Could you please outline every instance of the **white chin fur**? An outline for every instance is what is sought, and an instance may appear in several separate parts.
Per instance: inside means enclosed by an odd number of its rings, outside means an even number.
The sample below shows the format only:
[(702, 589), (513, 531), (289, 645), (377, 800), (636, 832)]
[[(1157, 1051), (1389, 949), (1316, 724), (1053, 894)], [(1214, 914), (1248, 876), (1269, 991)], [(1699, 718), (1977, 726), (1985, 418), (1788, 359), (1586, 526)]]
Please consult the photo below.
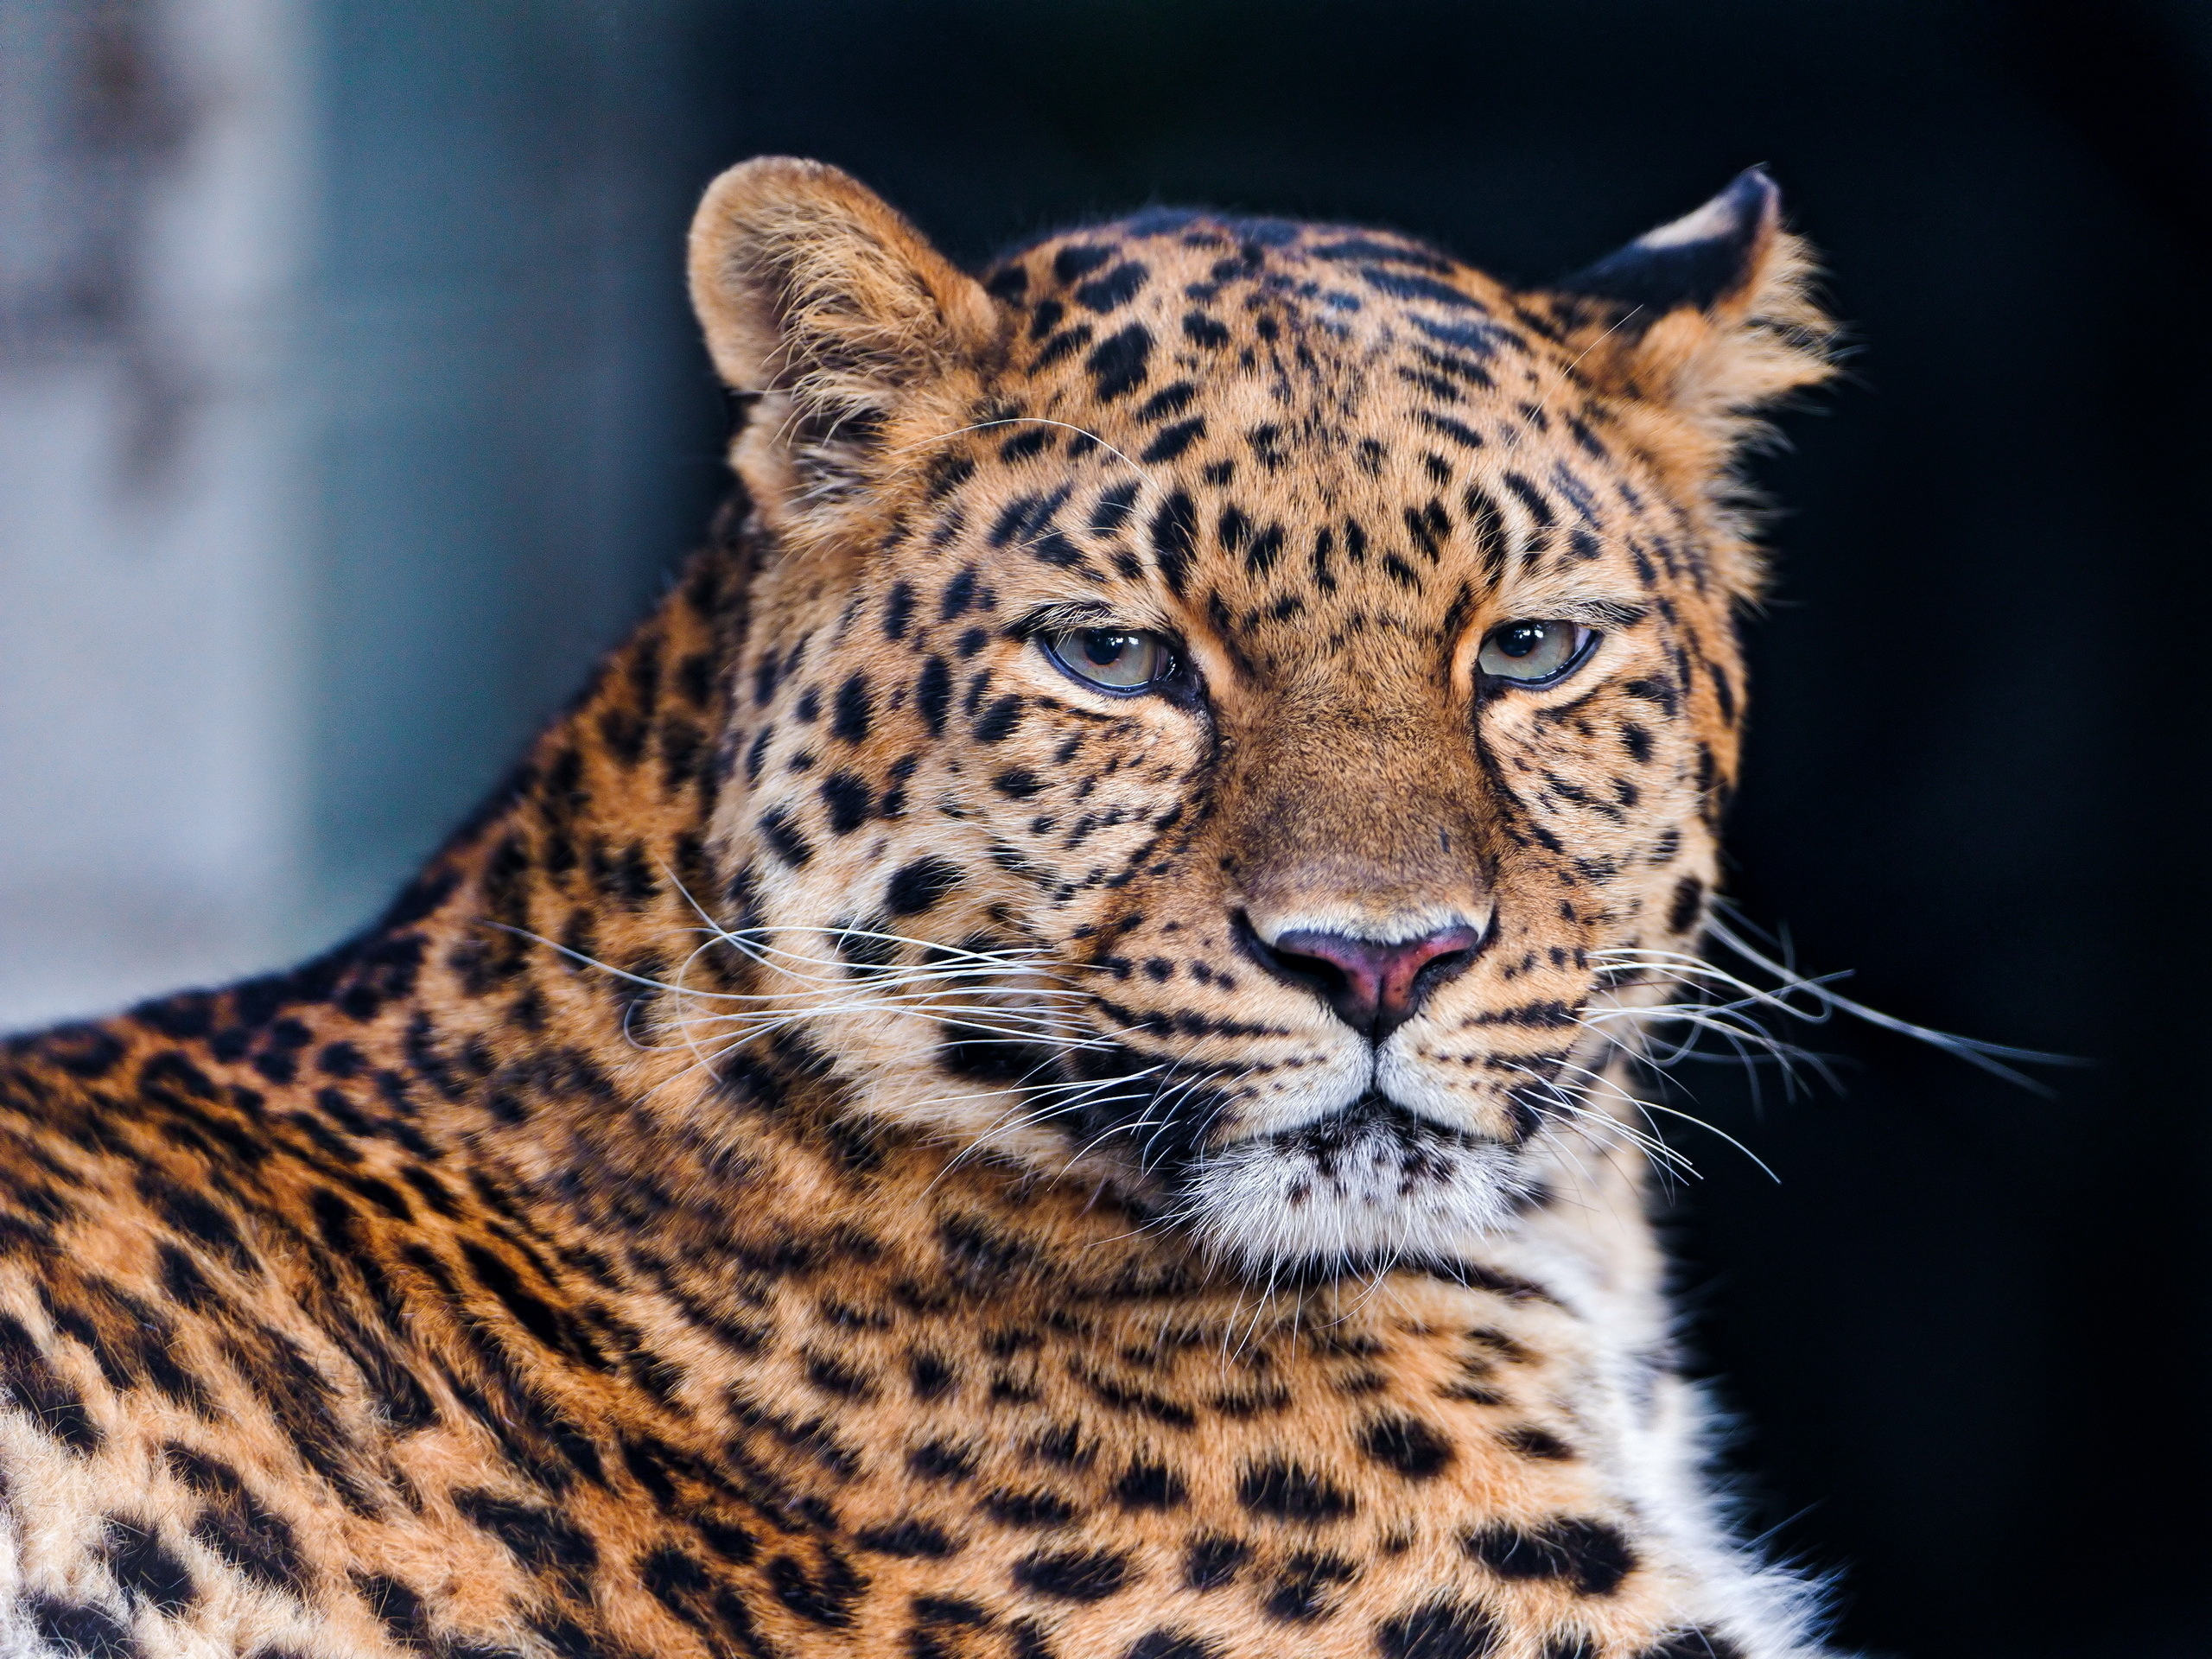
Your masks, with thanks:
[(1237, 1142), (1206, 1158), (1192, 1173), (1179, 1208), (1191, 1227), (1217, 1252), (1256, 1272), (1294, 1263), (1324, 1267), (1405, 1257), (1448, 1257), (1508, 1224), (1529, 1188), (1518, 1153), (1504, 1145), (1455, 1134), (1391, 1110), (1364, 1111), (1357, 1107), (1345, 1114), (1298, 1129)]

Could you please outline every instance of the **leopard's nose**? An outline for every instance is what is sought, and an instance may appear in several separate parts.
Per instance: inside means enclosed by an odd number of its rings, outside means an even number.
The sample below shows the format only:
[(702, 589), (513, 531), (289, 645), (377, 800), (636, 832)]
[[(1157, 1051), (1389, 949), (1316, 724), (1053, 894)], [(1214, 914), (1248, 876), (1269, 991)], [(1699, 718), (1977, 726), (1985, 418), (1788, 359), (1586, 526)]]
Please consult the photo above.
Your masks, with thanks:
[(1484, 928), (1462, 920), (1402, 940), (1315, 930), (1292, 930), (1266, 941), (1255, 933), (1249, 938), (1256, 957), (1278, 976), (1315, 990), (1344, 1021), (1378, 1046), (1415, 1014), (1434, 988), (1465, 968), (1483, 941)]

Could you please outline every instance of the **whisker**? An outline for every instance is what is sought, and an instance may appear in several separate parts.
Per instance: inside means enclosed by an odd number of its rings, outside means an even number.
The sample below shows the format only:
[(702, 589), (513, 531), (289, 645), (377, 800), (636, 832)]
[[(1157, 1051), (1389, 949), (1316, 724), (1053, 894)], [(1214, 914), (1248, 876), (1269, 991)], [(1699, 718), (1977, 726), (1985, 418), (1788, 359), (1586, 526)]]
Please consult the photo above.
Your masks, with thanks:
[(1740, 1141), (1705, 1120), (1657, 1102), (1638, 1102), (1639, 1108), (1647, 1112), (1657, 1110), (1708, 1131), (1741, 1153), (1778, 1185), (1782, 1179), (1769, 1165)]
[(2081, 1058), (1985, 1042), (1923, 1027), (1883, 1013), (1841, 995), (1816, 982), (1801, 981), (1787, 965), (1776, 963), (1726, 923), (1715, 918), (1708, 925), (1708, 933), (1727, 949), (1759, 969), (1802, 985), (1821, 1001), (1866, 1023), (1920, 1041), (2045, 1097), (2053, 1097), (2056, 1091), (2005, 1062), (2052, 1065), (2081, 1065), (2088, 1063)]

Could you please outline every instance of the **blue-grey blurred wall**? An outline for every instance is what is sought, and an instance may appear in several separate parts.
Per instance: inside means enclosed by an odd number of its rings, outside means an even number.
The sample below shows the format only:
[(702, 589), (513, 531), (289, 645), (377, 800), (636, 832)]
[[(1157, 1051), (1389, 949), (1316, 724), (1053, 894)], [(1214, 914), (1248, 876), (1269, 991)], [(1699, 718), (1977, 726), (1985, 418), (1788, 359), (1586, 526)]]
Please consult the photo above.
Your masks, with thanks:
[(633, 614), (699, 524), (717, 482), (720, 412), (683, 305), (681, 238), (691, 201), (718, 160), (685, 80), (705, 0), (0, 0), (0, 1029), (106, 1007), (175, 983), (223, 978), (300, 956), (365, 919), (503, 768)]
[(314, 400), (315, 688), (308, 823), (320, 900), (332, 920), (363, 913), (485, 790), (490, 775), (575, 687), (583, 662), (615, 636), (692, 533), (716, 470), (715, 400), (683, 308), (681, 236), (708, 162), (690, 167), (680, 60), (690, 17), (681, 0), (619, 6), (573, 0), (327, 0), (313, 32), (321, 214), (308, 296), (306, 364)]

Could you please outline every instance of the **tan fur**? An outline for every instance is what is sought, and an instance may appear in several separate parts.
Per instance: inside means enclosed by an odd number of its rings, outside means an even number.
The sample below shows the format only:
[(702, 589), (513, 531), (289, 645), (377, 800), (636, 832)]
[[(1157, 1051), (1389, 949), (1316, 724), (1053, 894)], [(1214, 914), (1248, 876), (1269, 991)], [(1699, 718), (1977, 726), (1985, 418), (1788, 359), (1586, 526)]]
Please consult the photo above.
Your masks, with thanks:
[[(1743, 705), (1731, 615), (1752, 566), (1724, 474), (1757, 407), (1821, 372), (1799, 245), (1764, 223), (1735, 289), (1633, 325), (1584, 296), (1516, 292), (1404, 238), (1332, 227), (1155, 215), (1042, 241), (976, 283), (833, 168), (773, 159), (717, 181), (693, 232), (692, 286), (715, 365), (757, 404), (733, 451), (747, 491), (663, 605), (375, 930), (297, 972), (13, 1042), (0, 1066), (0, 1654), (613, 1659), (834, 1655), (1074, 1659), (1682, 1659), (1808, 1656), (1803, 1591), (1732, 1546), (1699, 1474), (1699, 1399), (1673, 1368), (1626, 1056), (1667, 979), (1633, 951), (1695, 949)], [(1482, 923), (1481, 948), (1374, 1046), (1254, 945), (1296, 922), (1402, 939), (1452, 916)], [(1053, 667), (1037, 631), (1092, 624), (1169, 633), (1190, 666), (1182, 690), (1115, 700)], [(1575, 678), (1525, 691), (1478, 682), (1481, 639), (1503, 621), (1585, 615), (1602, 636)]]
[[(763, 158), (728, 170), (711, 186), (692, 224), (689, 257), (691, 292), (715, 367), (733, 389), (763, 399), (732, 461), (774, 528), (787, 537), (859, 540), (882, 520), (872, 500), (856, 497), (842, 431), (855, 422), (891, 419), (900, 437), (943, 429), (929, 423), (970, 401), (1001, 322), (975, 280), (953, 268), (877, 197), (832, 168), (790, 158)], [(805, 496), (810, 512), (786, 507)]]

